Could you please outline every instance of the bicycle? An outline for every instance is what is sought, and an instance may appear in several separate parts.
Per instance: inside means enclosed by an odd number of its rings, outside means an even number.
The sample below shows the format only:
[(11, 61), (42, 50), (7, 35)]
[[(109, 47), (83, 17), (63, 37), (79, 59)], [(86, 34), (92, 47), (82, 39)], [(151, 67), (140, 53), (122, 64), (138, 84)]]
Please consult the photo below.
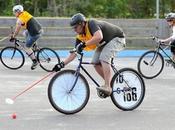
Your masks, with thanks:
[[(101, 87), (100, 86), (97, 82), (88, 72), (83, 66), (84, 65), (92, 65), (92, 63), (88, 62), (83, 62), (83, 53), (79, 54), (78, 53), (78, 58), (79, 62), (77, 67), (76, 70), (66, 69), (63, 70), (55, 74), (50, 81), (48, 87), (48, 97), (50, 102), (54, 109), (64, 114), (74, 114), (82, 110), (86, 105), (89, 99), (90, 93), (89, 85), (86, 79), (80, 72), (80, 70), (83, 70), (88, 77), (94, 82), (97, 87)], [(118, 70), (116, 68), (112, 58), (111, 62), (111, 66), (114, 72), (114, 75), (111, 81), (112, 93), (110, 96), (112, 101), (116, 107), (117, 107), (122, 110), (126, 111), (130, 111), (136, 109), (142, 102), (144, 98), (145, 92), (145, 84), (143, 79), (139, 73), (135, 70), (131, 68), (125, 68)], [(105, 98), (108, 96), (101, 91), (97, 91), (97, 95), (101, 98)]]
[[(14, 46), (9, 46), (2, 49), (0, 53), (0, 59), (3, 65), (8, 68), (14, 70), (16, 70), (20, 68), (24, 65), (25, 61), (25, 55), (22, 53), (24, 52), (29, 56), (26, 51), (24, 45), (25, 42), (17, 39), (16, 39), (14, 41)], [(60, 62), (60, 59), (57, 53), (53, 50), (49, 48), (40, 48), (37, 44), (36, 42), (35, 42), (32, 47), (32, 49), (38, 61), (41, 68), (48, 72), (50, 72), (52, 71), (51, 67), (52, 69), (56, 63)]]
[[(167, 57), (169, 59), (166, 61), (170, 61), (171, 62), (167, 62), (167, 65), (171, 64), (173, 67), (175, 64), (175, 63), (170, 56), (166, 53), (166, 49), (170, 47), (172, 45), (166, 45), (160, 42), (159, 38), (155, 37), (153, 37), (153, 41), (154, 40), (156, 44), (156, 48), (154, 50), (150, 50), (146, 52), (139, 58), (137, 66), (138, 70), (138, 71), (143, 77), (148, 79), (152, 79), (158, 76), (162, 71), (164, 67), (164, 63), (165, 65), (163, 54)], [(162, 55), (161, 52), (163, 53)]]

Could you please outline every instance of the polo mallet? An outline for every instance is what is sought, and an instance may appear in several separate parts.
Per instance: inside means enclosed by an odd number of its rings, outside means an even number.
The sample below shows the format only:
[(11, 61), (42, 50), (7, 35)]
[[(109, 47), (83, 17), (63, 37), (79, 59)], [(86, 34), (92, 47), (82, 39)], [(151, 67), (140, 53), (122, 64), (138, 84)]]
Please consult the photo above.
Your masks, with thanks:
[(7, 104), (14, 104), (14, 102), (16, 99), (16, 98), (20, 96), (29, 90), (42, 81), (50, 76), (56, 72), (51, 72), (45, 75), (45, 76), (38, 80), (34, 82), (30, 85), (25, 88), (27, 89), (25, 89), (15, 96), (11, 98), (6, 98), (5, 101)]
[(0, 42), (1, 42), (7, 39), (9, 37), (5, 37), (1, 39)]

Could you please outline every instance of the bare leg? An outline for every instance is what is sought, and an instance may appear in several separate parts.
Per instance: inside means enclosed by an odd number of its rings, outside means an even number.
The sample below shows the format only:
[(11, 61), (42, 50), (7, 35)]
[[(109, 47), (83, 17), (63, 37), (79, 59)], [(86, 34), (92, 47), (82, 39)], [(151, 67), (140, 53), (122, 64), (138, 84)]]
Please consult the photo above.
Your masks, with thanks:
[(102, 68), (101, 64), (96, 64), (98, 65), (94, 65), (94, 67), (97, 73), (104, 79), (103, 69)]
[(111, 65), (108, 63), (104, 61), (101, 61), (101, 66), (96, 67), (96, 71), (102, 76), (105, 78), (103, 78), (105, 83), (103, 86), (102, 86), (98, 88), (100, 90), (104, 92), (108, 95), (110, 95), (112, 91), (110, 84), (112, 75), (111, 73), (112, 69), (111, 71)]
[(109, 63), (102, 61), (101, 62), (103, 70), (104, 77), (105, 83), (106, 86), (110, 87), (110, 84), (112, 76), (112, 71), (111, 73), (112, 69), (111, 71), (111, 65)]
[(39, 63), (36, 58), (32, 49), (30, 48), (25, 48), (27, 53), (31, 59), (33, 63), (32, 64), (31, 69), (34, 70), (38, 64)]
[(25, 47), (25, 49), (27, 53), (32, 60), (36, 59), (35, 55), (34, 54), (32, 49), (30, 48)]

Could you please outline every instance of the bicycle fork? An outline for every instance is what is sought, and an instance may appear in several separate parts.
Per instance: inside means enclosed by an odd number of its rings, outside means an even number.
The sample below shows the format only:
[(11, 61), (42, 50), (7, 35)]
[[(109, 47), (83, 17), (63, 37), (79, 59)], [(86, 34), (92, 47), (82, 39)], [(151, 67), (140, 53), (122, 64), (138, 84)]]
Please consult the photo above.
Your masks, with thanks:
[(12, 60), (16, 52), (16, 49), (14, 49), (13, 54), (11, 58)]
[(69, 93), (71, 93), (75, 86), (78, 80), (79, 74), (79, 72), (75, 72), (74, 77), (75, 75), (75, 81), (74, 79), (73, 84), (71, 88), (68, 92)]

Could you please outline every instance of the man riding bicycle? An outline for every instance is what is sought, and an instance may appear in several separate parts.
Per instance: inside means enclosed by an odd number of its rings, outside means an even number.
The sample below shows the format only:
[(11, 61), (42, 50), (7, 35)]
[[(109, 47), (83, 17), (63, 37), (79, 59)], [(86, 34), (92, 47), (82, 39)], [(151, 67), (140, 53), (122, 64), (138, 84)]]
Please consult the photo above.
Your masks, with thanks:
[(18, 34), (21, 28), (25, 29), (24, 30), (23, 35), (24, 35), (26, 39), (26, 43), (25, 48), (27, 52), (27, 53), (30, 57), (33, 62), (31, 68), (32, 70), (35, 69), (38, 64), (38, 62), (33, 52), (32, 48), (31, 48), (33, 44), (41, 35), (43, 30), (42, 29), (41, 25), (31, 14), (26, 11), (24, 11), (24, 9), (22, 5), (15, 5), (13, 8), (13, 12), (17, 19), (16, 24), (15, 31), (11, 36), (10, 42), (11, 41), (12, 43), (15, 39), (15, 38)]
[[(77, 52), (80, 53), (83, 49), (88, 51), (90, 50), (94, 50), (95, 48), (95, 52), (94, 55), (92, 59), (92, 63), (94, 64), (95, 69), (100, 76), (105, 80), (104, 85), (103, 85), (97, 89), (102, 90), (105, 94), (110, 95), (112, 91), (110, 84), (112, 76), (112, 72), (110, 62), (111, 62), (111, 58), (115, 56), (115, 52), (123, 49), (125, 45), (125, 35), (121, 28), (117, 26), (104, 21), (90, 20), (86, 20), (85, 16), (80, 13), (76, 13), (78, 14), (73, 15), (70, 22), (70, 25), (74, 30), (77, 33), (75, 47)], [(65, 60), (58, 64), (53, 68), (53, 70), (58, 71), (71, 61), (76, 57), (76, 53), (70, 53), (70, 54)]]

